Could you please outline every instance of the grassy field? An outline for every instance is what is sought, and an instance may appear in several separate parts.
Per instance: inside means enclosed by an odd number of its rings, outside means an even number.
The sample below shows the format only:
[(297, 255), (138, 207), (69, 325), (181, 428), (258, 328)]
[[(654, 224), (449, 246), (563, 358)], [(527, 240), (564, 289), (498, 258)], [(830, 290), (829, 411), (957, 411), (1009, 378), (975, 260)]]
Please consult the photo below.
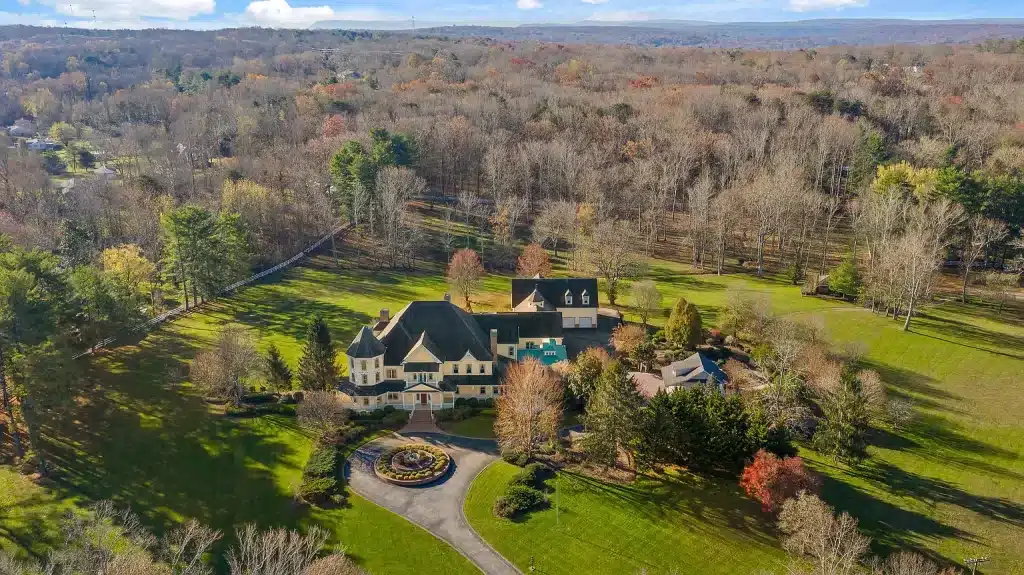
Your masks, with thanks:
[[(926, 308), (913, 322), (910, 332), (902, 332), (902, 321), (892, 321), (857, 306), (832, 299), (801, 297), (797, 288), (781, 281), (740, 276), (692, 275), (675, 263), (656, 262), (651, 271), (665, 297), (666, 308), (681, 295), (700, 307), (706, 326), (714, 326), (731, 290), (767, 294), (777, 313), (816, 322), (837, 345), (850, 344), (863, 351), (866, 365), (881, 372), (892, 396), (912, 399), (918, 410), (918, 421), (898, 435), (880, 429), (873, 435), (869, 461), (855, 468), (837, 465), (804, 447), (800, 453), (826, 478), (824, 496), (831, 504), (860, 518), (861, 528), (875, 540), (875, 551), (883, 555), (895, 547), (915, 549), (941, 560), (956, 562), (968, 556), (989, 555), (993, 560), (985, 566), (985, 573), (1024, 573), (1024, 422), (1020, 418), (1024, 403), (1018, 387), (1024, 380), (1024, 320), (1019, 309), (997, 310), (982, 304), (944, 303)], [(544, 524), (531, 519), (521, 524), (499, 523), (502, 539), (531, 538)], [(494, 523), (479, 504), (471, 517), (474, 524)], [(630, 319), (630, 297), (624, 296), (622, 309)], [(646, 544), (642, 531), (633, 541), (638, 547)], [(739, 546), (732, 553), (742, 555), (753, 550)], [(493, 481), (496, 470), (479, 481)], [(664, 316), (653, 320), (662, 325)]]
[(315, 511), (296, 504), (293, 495), (312, 444), (310, 439), (288, 415), (235, 420), (211, 414), (211, 406), (193, 393), (187, 381), (188, 363), (196, 352), (215, 337), (220, 326), (230, 322), (248, 326), (263, 348), (274, 341), (294, 367), (297, 361), (305, 326), (314, 315), (324, 314), (342, 350), (357, 328), (381, 307), (390, 305), (393, 309), (416, 297), (438, 297), (445, 285), (438, 275), (413, 276), (319, 267), (320, 261), (288, 273), (286, 277), (247, 289), (230, 300), (211, 305), (163, 327), (143, 339), (100, 354), (87, 366), (90, 389), (69, 412), (47, 423), (47, 449), (60, 471), (53, 489), (41, 489), (2, 467), (3, 492), (0, 545), (30, 553), (40, 551), (54, 534), (53, 525), (65, 507), (92, 500), (109, 499), (137, 511), (156, 532), (191, 517), (229, 533), (238, 524), (255, 522), (264, 527), (320, 525), (331, 529), (339, 543), (363, 566), (374, 573), (470, 573), (478, 571), (464, 557), (420, 528), (353, 494), (342, 508)]
[(499, 460), (484, 470), (474, 482), (465, 502), (465, 512), (473, 527), (501, 553), (526, 573), (532, 556), (537, 572), (551, 574), (637, 573), (642, 569), (651, 574), (684, 573), (731, 574), (782, 571), (786, 559), (758, 506), (744, 496), (734, 483), (710, 482), (693, 475), (641, 479), (627, 486), (602, 483), (582, 475), (563, 473), (548, 482), (552, 506), (520, 520), (496, 519), (490, 509), (518, 468)]
[[(62, 474), (52, 489), (41, 489), (0, 468), (0, 545), (39, 551), (53, 534), (52, 520), (66, 508), (94, 499), (111, 499), (136, 510), (157, 531), (191, 516), (223, 530), (250, 520), (265, 526), (325, 525), (361, 564), (374, 573), (454, 573), (476, 571), (460, 555), (404, 520), (353, 495), (340, 509), (311, 511), (295, 504), (292, 495), (311, 443), (288, 416), (235, 421), (211, 414), (214, 409), (191, 391), (187, 378), (189, 361), (227, 322), (247, 326), (264, 347), (274, 342), (294, 367), (307, 322), (323, 314), (341, 348), (385, 306), (394, 313), (412, 299), (439, 299), (447, 289), (439, 267), (417, 272), (368, 270), (345, 260), (340, 268), (321, 256), (310, 263), (173, 322), (146, 337), (97, 356), (86, 366), (90, 387), (72, 409), (47, 423), (48, 448)], [(900, 435), (878, 433), (868, 462), (857, 469), (835, 466), (806, 450), (802, 453), (826, 476), (825, 497), (838, 508), (852, 511), (883, 552), (887, 546), (909, 546), (956, 561), (971, 555), (991, 555), (986, 573), (1024, 573), (1024, 426), (1020, 421), (1024, 400), (1016, 388), (1024, 371), (1024, 324), (1021, 317), (983, 307), (949, 304), (928, 308), (907, 334), (899, 324), (836, 300), (800, 297), (796, 287), (777, 281), (738, 276), (693, 275), (677, 264), (655, 261), (651, 274), (664, 293), (666, 309), (681, 294), (700, 307), (707, 326), (714, 324), (731, 288), (768, 294), (779, 312), (821, 321), (832, 339), (864, 345), (867, 362), (884, 375), (893, 394), (914, 399), (920, 412), (919, 422)], [(731, 483), (704, 483), (689, 477), (617, 488), (579, 478), (565, 478), (563, 525), (576, 526), (563, 535), (549, 510), (520, 523), (496, 522), (484, 514), (510, 470), (498, 464), (482, 475), (468, 508), (485, 537), (522, 566), (530, 553), (565, 553), (598, 572), (616, 571), (615, 561), (638, 567), (704, 569), (703, 562), (684, 558), (725, 557), (737, 572), (754, 571), (780, 558), (770, 530)], [(509, 276), (488, 276), (474, 309), (504, 309), (508, 304)], [(621, 299), (628, 316), (630, 300), (626, 286)]]

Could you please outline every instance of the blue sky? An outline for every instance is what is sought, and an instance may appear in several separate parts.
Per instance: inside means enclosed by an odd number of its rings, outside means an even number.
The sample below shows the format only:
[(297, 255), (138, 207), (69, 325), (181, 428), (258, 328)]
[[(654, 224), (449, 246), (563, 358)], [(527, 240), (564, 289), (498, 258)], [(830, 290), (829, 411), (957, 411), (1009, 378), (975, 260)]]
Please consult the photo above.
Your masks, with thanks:
[(30, 24), (114, 28), (172, 27), (205, 29), (232, 26), (306, 27), (315, 22), (325, 20), (351, 21), (355, 24), (371, 21), (390, 21), (394, 27), (406, 27), (412, 16), (420, 23), (466, 23), (508, 25), (536, 22), (621, 21), (671, 18), (718, 21), (773, 21), (815, 18), (903, 18), (926, 19), (975, 18), (1024, 18), (1024, 0), (699, 0), (411, 0), (352, 1), (348, 0), (0, 0), (0, 24)]

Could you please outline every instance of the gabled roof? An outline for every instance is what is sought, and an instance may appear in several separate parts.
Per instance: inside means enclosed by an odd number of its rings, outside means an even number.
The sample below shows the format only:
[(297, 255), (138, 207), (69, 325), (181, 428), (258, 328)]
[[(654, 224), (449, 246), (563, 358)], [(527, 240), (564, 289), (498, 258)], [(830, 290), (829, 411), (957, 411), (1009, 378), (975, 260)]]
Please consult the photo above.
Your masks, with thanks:
[(374, 335), (369, 327), (363, 326), (360, 330), (346, 351), (347, 356), (354, 358), (370, 358), (379, 356), (385, 353), (385, 347)]
[(426, 331), (423, 331), (418, 339), (403, 359), (402, 363), (410, 363), (408, 360), (409, 356), (418, 350), (422, 349), (426, 351), (438, 362), (445, 361), (441, 358), (442, 354), (429, 336)]
[[(384, 363), (388, 365), (399, 365), (421, 339), (430, 340), (425, 346), (439, 361), (460, 361), (468, 351), (480, 361), (490, 361), (492, 357), (490, 350), (489, 337), (480, 327), (473, 317), (452, 303), (444, 301), (414, 301), (398, 312), (379, 335), (379, 339), (386, 347)], [(433, 334), (424, 338), (425, 333)]]
[(683, 360), (672, 363), (662, 369), (662, 377), (667, 387), (683, 385), (689, 383), (707, 383), (712, 377), (718, 384), (723, 384), (729, 380), (726, 375), (712, 360), (698, 352)]
[[(539, 297), (555, 308), (598, 308), (598, 287), (596, 278), (521, 278), (512, 280), (512, 289), (511, 304), (514, 310), (528, 298)], [(589, 302), (586, 306), (582, 302), (582, 295), (585, 291), (589, 296)], [(565, 300), (566, 291), (572, 295), (572, 304), (566, 304)]]
[(514, 311), (521, 312), (546, 311), (555, 311), (555, 306), (545, 298), (536, 287), (529, 295), (517, 304), (514, 305)]

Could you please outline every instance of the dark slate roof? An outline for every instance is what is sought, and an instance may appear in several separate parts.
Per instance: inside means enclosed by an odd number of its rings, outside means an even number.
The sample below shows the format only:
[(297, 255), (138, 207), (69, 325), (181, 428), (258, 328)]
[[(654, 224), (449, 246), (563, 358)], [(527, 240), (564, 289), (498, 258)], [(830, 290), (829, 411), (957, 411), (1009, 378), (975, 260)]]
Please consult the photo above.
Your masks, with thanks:
[(439, 364), (430, 362), (408, 362), (403, 365), (405, 372), (439, 372)]
[(662, 376), (666, 386), (676, 386), (688, 383), (707, 383), (712, 376), (719, 384), (729, 381), (726, 375), (712, 360), (698, 352), (683, 360), (672, 363), (662, 369)]
[(504, 312), (502, 313), (490, 313), (474, 314), (473, 317), (488, 336), (491, 329), (498, 329), (498, 344), (510, 344), (517, 343), (520, 338), (562, 338), (563, 332), (561, 312)]
[(364, 325), (360, 330), (346, 351), (347, 355), (354, 358), (369, 358), (379, 356), (385, 353), (385, 347), (373, 334), (372, 330), (368, 327)]
[(414, 301), (398, 312), (381, 334), (379, 338), (386, 348), (384, 361), (386, 365), (399, 365), (422, 336), (427, 333), (428, 348), (440, 361), (460, 361), (469, 350), (478, 361), (492, 360), (488, 335), (480, 327), (473, 317), (450, 302), (442, 301)]
[[(592, 307), (598, 307), (598, 286), (596, 278), (527, 278), (527, 279), (512, 279), (512, 307), (516, 307), (536, 290), (548, 302), (559, 308), (567, 307), (571, 308)], [(583, 290), (587, 292), (590, 298), (589, 304), (585, 306), (581, 303)], [(572, 294), (572, 304), (566, 306), (564, 296), (567, 290)]]
[(354, 397), (359, 396), (377, 396), (384, 393), (395, 392), (400, 392), (404, 390), (407, 384), (404, 380), (386, 380), (373, 385), (356, 385), (346, 380), (340, 382), (338, 386), (340, 391)]

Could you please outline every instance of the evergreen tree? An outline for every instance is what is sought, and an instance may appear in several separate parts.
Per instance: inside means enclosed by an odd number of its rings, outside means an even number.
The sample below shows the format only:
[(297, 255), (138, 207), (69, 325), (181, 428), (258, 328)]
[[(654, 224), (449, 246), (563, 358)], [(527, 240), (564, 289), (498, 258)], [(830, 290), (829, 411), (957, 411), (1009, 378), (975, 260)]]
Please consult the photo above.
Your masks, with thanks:
[(825, 392), (819, 402), (823, 415), (813, 438), (815, 448), (837, 460), (855, 463), (866, 457), (866, 438), (869, 422), (869, 415), (867, 402), (863, 394), (861, 383), (852, 369), (846, 367), (836, 389)]
[(325, 391), (332, 390), (336, 384), (338, 376), (335, 361), (335, 353), (330, 332), (322, 317), (317, 317), (310, 324), (307, 330), (307, 339), (299, 367), (298, 377), (301, 389), (309, 391)]
[(848, 298), (856, 298), (860, 293), (861, 285), (861, 281), (854, 256), (850, 254), (831, 272), (828, 278), (829, 288), (832, 292), (836, 293)]
[(853, 165), (850, 174), (850, 181), (849, 186), (851, 191), (859, 191), (867, 188), (875, 177), (878, 166), (884, 163), (888, 158), (888, 152), (886, 151), (884, 138), (876, 131), (868, 128), (863, 129), (855, 152)]
[(683, 298), (679, 298), (673, 307), (664, 329), (666, 337), (671, 341), (679, 345), (689, 348), (693, 348), (700, 343), (703, 334), (701, 317), (697, 307)]
[(57, 252), (60, 258), (62, 269), (69, 270), (91, 262), (94, 249), (93, 242), (88, 233), (73, 221), (65, 219), (61, 224), (58, 241)]
[(615, 465), (620, 450), (626, 454), (630, 466), (634, 466), (642, 435), (643, 428), (641, 414), (643, 398), (626, 369), (619, 361), (613, 361), (605, 369), (590, 401), (587, 405), (584, 417), (584, 422), (588, 433), (583, 440), (583, 450), (591, 460), (609, 466)]
[(286, 363), (275, 345), (271, 344), (267, 351), (265, 358), (265, 372), (268, 383), (272, 389), (280, 391), (286, 391), (292, 389), (293, 373)]

